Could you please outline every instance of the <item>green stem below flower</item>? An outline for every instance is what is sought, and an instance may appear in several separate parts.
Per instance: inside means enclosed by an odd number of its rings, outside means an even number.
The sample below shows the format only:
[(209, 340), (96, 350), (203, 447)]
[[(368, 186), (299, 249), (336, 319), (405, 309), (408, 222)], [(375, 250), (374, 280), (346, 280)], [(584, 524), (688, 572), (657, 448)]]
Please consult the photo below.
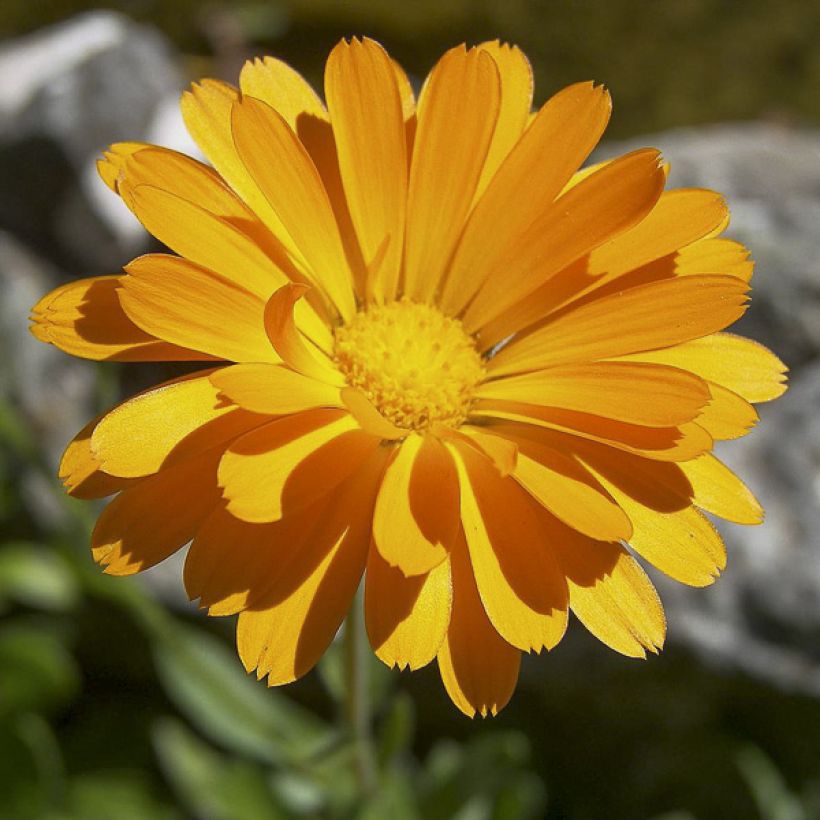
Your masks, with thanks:
[(345, 622), (344, 634), (345, 700), (344, 707), (345, 719), (354, 747), (354, 762), (359, 789), (362, 796), (372, 794), (376, 784), (376, 778), (371, 731), (370, 696), (368, 667), (369, 663), (367, 639), (362, 615), (363, 609), (361, 589), (354, 600)]

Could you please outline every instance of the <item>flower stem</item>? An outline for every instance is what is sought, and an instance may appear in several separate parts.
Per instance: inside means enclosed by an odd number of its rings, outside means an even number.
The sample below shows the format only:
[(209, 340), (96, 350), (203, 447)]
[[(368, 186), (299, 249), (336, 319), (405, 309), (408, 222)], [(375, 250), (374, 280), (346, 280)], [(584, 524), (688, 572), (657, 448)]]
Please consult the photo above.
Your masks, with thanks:
[(362, 617), (363, 604), (361, 590), (354, 599), (345, 623), (344, 636), (345, 688), (345, 718), (349, 732), (354, 744), (354, 764), (360, 792), (362, 796), (370, 795), (375, 787), (375, 767), (372, 747), (367, 638)]

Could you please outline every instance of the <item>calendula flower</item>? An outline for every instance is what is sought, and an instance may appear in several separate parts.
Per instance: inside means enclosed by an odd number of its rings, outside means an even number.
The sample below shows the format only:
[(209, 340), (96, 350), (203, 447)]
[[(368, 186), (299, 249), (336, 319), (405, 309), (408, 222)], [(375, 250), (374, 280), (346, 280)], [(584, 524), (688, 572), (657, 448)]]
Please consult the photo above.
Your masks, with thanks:
[(709, 585), (726, 564), (724, 545), (703, 511), (743, 524), (759, 523), (763, 511), (742, 482), (711, 453), (715, 441), (743, 436), (758, 419), (752, 404), (782, 393), (784, 365), (753, 341), (720, 332), (744, 313), (752, 267), (746, 248), (719, 236), (729, 221), (721, 196), (700, 188), (664, 191), (666, 171), (656, 150), (646, 149), (579, 171), (606, 128), (611, 106), (608, 91), (587, 81), (563, 89), (532, 114), (532, 72), (522, 51), (496, 42), (447, 51), (427, 77), (417, 103), (405, 73), (375, 41), (355, 39), (335, 46), (325, 66), (325, 103), (295, 71), (272, 57), (245, 64), (238, 87), (206, 79), (182, 96), (182, 115), (210, 166), (170, 150), (138, 143), (116, 143), (99, 164), (100, 174), (154, 237), (174, 252), (142, 255), (120, 274), (73, 282), (50, 293), (34, 308), (34, 334), (70, 353), (95, 360), (203, 362), (203, 369), (146, 391), (91, 422), (68, 447), (59, 471), (70, 493), (84, 499), (115, 494), (93, 532), (93, 555), (109, 574), (126, 575), (150, 567), (190, 542), (184, 577), (187, 592), (213, 615), (239, 614), (237, 644), (244, 666), (273, 685), (290, 682), (312, 669), (336, 634), (364, 576), (366, 625), (374, 651), (386, 664), (416, 670), (435, 659), (454, 704), (468, 715), (495, 713), (510, 700), (523, 652), (554, 648), (566, 631), (569, 608), (600, 641), (635, 658), (660, 649), (666, 629), (662, 607), (635, 554), (684, 585)]

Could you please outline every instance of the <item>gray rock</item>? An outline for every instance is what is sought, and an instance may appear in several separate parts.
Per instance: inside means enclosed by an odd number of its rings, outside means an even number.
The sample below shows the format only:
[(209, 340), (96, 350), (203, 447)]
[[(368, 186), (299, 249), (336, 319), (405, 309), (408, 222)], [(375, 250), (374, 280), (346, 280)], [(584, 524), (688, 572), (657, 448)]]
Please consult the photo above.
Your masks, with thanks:
[[(0, 228), (8, 230), (72, 273), (100, 273), (118, 269), (128, 256), (140, 251), (146, 242), (144, 233), (132, 219), (123, 218), (122, 204), (104, 189), (92, 167), (108, 143), (162, 137), (157, 126), (168, 122), (168, 101), (177, 97), (182, 84), (181, 76), (167, 42), (156, 32), (113, 12), (92, 12), (12, 42), (0, 49), (0, 172), (4, 181), (0, 203)], [(166, 127), (178, 144), (178, 122)]]

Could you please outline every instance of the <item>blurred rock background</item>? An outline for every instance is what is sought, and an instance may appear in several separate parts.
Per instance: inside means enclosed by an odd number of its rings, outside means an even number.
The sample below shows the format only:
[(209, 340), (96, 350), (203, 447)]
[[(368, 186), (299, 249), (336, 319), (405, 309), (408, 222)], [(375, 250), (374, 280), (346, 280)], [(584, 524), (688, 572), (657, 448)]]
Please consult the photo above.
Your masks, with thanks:
[(747, 480), (768, 511), (761, 528), (723, 527), (730, 551), (729, 568), (714, 588), (690, 591), (659, 580), (671, 626), (665, 654), (642, 664), (613, 655), (575, 628), (551, 656), (527, 660), (515, 700), (495, 722), (468, 723), (451, 708), (432, 668), (410, 678), (374, 668), (384, 786), (360, 816), (408, 818), (756, 818), (779, 820), (820, 817), (820, 268), (820, 7), (795, 0), (692, 0), (668, 3), (423, 0), (414, 3), (320, 0), (221, 2), (121, 0), (103, 12), (80, 0), (4, 1), (0, 9), (0, 656), (0, 817), (19, 818), (253, 818), (353, 816), (345, 754), (331, 730), (338, 659), (331, 655), (320, 672), (281, 693), (246, 680), (233, 654), (230, 622), (202, 619), (184, 599), (178, 566), (160, 567), (132, 581), (103, 578), (92, 565), (86, 549), (94, 510), (64, 497), (52, 477), (63, 446), (91, 415), (160, 375), (156, 366), (93, 365), (34, 342), (26, 331), (28, 310), (40, 295), (63, 280), (112, 272), (150, 246), (140, 227), (95, 176), (94, 161), (107, 143), (141, 139), (195, 153), (177, 115), (176, 100), (185, 83), (204, 74), (233, 80), (244, 58), (266, 52), (286, 58), (320, 86), (323, 56), (340, 36), (363, 32), (381, 39), (418, 79), (441, 51), (456, 42), (500, 37), (521, 44), (535, 64), (537, 103), (568, 82), (590, 78), (606, 82), (615, 97), (615, 116), (600, 158), (642, 145), (658, 146), (672, 163), (671, 185), (711, 187), (726, 193), (734, 215), (729, 234), (750, 246), (757, 261), (752, 308), (737, 329), (771, 346), (791, 368), (791, 389), (781, 401), (761, 408), (761, 428), (721, 453)]

